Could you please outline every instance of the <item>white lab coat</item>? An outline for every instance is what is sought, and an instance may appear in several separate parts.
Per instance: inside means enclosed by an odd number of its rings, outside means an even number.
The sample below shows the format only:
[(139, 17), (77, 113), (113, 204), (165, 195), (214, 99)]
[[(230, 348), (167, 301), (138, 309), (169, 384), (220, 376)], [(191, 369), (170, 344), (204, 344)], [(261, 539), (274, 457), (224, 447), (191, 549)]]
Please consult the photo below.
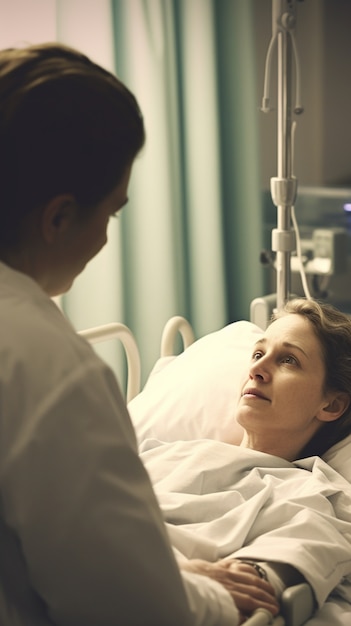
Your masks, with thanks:
[(217, 583), (201, 576), (185, 574), (182, 580), (169, 544), (162, 517), (148, 477), (138, 455), (134, 432), (114, 375), (82, 338), (78, 336), (50, 298), (28, 277), (0, 264), (0, 623), (4, 626), (129, 626), (187, 626), (193, 624), (233, 626), (237, 623), (237, 611), (228, 593)]

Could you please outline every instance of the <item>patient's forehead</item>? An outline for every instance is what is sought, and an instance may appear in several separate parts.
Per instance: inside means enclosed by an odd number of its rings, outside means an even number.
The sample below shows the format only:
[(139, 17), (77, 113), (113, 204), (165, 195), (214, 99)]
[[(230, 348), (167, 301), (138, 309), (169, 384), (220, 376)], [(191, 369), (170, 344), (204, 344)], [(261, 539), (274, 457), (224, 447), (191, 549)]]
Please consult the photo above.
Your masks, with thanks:
[(269, 325), (259, 343), (266, 345), (279, 345), (288, 344), (294, 346), (298, 349), (303, 351), (310, 359), (314, 357), (323, 360), (323, 352), (321, 343), (315, 332), (312, 324), (306, 317), (298, 314), (287, 314), (275, 320)]

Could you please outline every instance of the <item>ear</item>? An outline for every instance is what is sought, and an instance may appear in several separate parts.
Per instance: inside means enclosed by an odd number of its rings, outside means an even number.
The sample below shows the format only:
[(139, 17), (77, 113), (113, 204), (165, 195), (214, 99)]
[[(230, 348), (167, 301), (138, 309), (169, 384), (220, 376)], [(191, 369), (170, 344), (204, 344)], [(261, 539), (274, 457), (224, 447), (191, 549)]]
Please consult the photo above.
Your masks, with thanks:
[(61, 194), (51, 199), (45, 206), (42, 212), (41, 219), (41, 226), (42, 234), (46, 242), (50, 244), (55, 242), (69, 227), (75, 216), (77, 207), (74, 197), (70, 194)]
[(343, 415), (348, 408), (350, 404), (351, 399), (349, 394), (345, 392), (330, 392), (327, 397), (328, 402), (319, 412), (317, 417), (320, 421), (327, 422), (331, 422), (336, 420)]

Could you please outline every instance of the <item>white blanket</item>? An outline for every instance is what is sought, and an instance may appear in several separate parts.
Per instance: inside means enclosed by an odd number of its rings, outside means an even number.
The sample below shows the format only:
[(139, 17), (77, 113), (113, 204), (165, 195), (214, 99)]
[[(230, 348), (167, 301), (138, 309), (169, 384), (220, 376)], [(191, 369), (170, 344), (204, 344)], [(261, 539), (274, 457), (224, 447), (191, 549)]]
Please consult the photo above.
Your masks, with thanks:
[(293, 464), (277, 457), (211, 440), (164, 443), (154, 440), (146, 440), (142, 446), (141, 455), (150, 475), (165, 518), (174, 547), (187, 558), (204, 558), (210, 560), (231, 556), (289, 563), (300, 571), (313, 588), (319, 607), (323, 604), (331, 591), (338, 587), (351, 602), (350, 585), (339, 585), (351, 579), (351, 485), (317, 456)]

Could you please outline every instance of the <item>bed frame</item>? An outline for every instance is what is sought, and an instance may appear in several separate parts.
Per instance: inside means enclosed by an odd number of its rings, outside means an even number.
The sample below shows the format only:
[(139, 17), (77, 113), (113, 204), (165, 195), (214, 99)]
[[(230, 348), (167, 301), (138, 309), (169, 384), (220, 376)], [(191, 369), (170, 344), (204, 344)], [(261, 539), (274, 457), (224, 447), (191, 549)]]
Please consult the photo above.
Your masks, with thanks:
[[(125, 351), (127, 362), (127, 378), (126, 401), (128, 403), (140, 392), (141, 378), (141, 362), (139, 350), (134, 335), (126, 325), (116, 322), (80, 331), (78, 333), (92, 344), (114, 339), (118, 339), (122, 344)], [(175, 344), (179, 333), (182, 340), (184, 350), (195, 341), (194, 331), (188, 321), (183, 316), (173, 316), (165, 325), (161, 340), (160, 353), (160, 357), (175, 356)]]

